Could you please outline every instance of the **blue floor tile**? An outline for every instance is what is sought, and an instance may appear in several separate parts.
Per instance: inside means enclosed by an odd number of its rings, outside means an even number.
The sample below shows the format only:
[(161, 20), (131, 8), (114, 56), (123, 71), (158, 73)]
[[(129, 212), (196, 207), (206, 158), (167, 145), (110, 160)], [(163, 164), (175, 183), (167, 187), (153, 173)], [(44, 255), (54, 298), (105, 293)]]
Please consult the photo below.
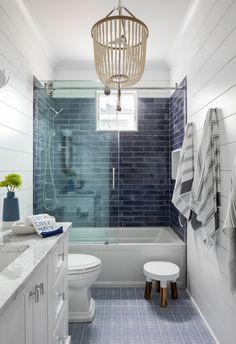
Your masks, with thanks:
[(113, 321), (112, 323), (111, 321), (108, 323), (104, 322), (103, 329), (103, 343), (117, 344), (121, 344), (122, 342), (122, 323), (120, 322)]
[(93, 323), (87, 324), (85, 328), (82, 340), (82, 343), (91, 344), (102, 344), (102, 327), (100, 323), (99, 322), (95, 322)]
[(144, 299), (144, 288), (93, 288), (92, 293), (93, 297), (96, 301), (96, 312), (94, 321), (89, 324), (85, 324), (69, 323), (69, 332), (72, 338), (72, 344), (187, 344), (216, 344), (197, 310), (194, 306), (187, 292), (183, 289), (179, 289), (179, 296), (178, 300), (172, 300), (168, 293), (168, 308), (161, 308), (159, 304), (159, 295), (153, 288), (152, 299), (148, 301)]
[(109, 288), (107, 289), (106, 298), (106, 304), (109, 305), (117, 305), (121, 306), (122, 304), (121, 293), (121, 289), (119, 288)]
[(122, 322), (122, 308), (121, 306), (113, 305), (107, 305), (105, 311), (105, 320), (104, 318), (105, 323), (116, 322), (117, 324)]
[(105, 308), (106, 310), (105, 306), (102, 306), (98, 304), (99, 305), (96, 305), (95, 315), (94, 322), (104, 322), (105, 314)]
[(136, 344), (143, 344), (142, 334), (141, 329), (139, 325), (136, 321), (129, 320), (128, 322), (127, 320), (123, 322), (122, 330), (123, 328), (123, 343)]

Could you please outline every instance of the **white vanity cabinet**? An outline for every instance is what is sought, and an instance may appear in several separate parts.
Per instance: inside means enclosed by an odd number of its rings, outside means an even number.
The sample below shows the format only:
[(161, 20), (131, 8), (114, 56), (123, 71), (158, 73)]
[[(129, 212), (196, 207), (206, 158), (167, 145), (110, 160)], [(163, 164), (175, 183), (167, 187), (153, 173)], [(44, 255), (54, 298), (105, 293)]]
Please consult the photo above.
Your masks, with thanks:
[(24, 317), (25, 314), (24, 309), (24, 299), (22, 295), (19, 295), (10, 305), (6, 310), (3, 315), (0, 319), (0, 344), (25, 344)]
[(51, 286), (50, 293), (50, 304), (51, 308), (50, 317), (50, 323), (52, 335), (49, 339), (53, 338), (48, 344), (70, 344), (70, 338), (68, 335), (68, 276), (67, 278), (68, 270), (68, 240), (66, 236), (66, 240), (60, 240), (55, 246), (52, 252), (52, 272), (50, 276), (50, 282)]
[(49, 268), (51, 264), (51, 260), (50, 257), (46, 257), (46, 258), (39, 266), (36, 270), (31, 279), (24, 290), (24, 297), (25, 319), (25, 344), (41, 344), (43, 343), (48, 344), (49, 333), (48, 318), (48, 302), (49, 278)]
[(0, 318), (0, 344), (70, 344), (70, 338), (68, 335), (68, 299), (67, 265), (68, 257), (68, 236), (65, 232), (54, 245), (48, 253), (35, 268), (28, 281), (23, 288), (2, 314)]

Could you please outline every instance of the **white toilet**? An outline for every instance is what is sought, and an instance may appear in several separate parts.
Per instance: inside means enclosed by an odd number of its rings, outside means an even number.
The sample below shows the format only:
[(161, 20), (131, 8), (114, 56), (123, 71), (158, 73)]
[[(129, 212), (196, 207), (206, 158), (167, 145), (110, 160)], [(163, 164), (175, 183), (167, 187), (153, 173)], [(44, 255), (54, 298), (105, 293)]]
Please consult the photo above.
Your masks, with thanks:
[(69, 296), (69, 321), (74, 322), (90, 322), (93, 320), (95, 313), (95, 302), (91, 295), (91, 285), (95, 282), (98, 277), (101, 270), (101, 260), (97, 257), (85, 254), (69, 254), (68, 257)]

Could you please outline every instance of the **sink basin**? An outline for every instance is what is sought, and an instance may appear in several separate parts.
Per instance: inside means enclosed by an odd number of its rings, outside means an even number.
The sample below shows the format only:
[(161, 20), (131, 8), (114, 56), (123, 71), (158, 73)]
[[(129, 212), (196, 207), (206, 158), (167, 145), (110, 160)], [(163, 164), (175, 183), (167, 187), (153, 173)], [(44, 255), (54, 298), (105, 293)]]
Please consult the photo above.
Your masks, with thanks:
[(1, 247), (0, 248), (0, 272), (4, 270), (6, 268), (17, 258), (29, 247), (27, 246), (15, 246), (5, 245)]

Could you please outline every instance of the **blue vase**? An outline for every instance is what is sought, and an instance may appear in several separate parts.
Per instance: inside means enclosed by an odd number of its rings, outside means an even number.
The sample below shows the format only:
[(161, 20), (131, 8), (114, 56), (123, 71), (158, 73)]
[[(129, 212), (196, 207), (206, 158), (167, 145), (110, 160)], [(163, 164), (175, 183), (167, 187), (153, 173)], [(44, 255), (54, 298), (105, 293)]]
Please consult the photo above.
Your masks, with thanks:
[(18, 198), (15, 197), (15, 192), (13, 192), (9, 191), (8, 193), (7, 191), (7, 196), (8, 197), (4, 198), (3, 207), (3, 214), (2, 218), (3, 222), (12, 222), (16, 221), (20, 219), (19, 205)]

